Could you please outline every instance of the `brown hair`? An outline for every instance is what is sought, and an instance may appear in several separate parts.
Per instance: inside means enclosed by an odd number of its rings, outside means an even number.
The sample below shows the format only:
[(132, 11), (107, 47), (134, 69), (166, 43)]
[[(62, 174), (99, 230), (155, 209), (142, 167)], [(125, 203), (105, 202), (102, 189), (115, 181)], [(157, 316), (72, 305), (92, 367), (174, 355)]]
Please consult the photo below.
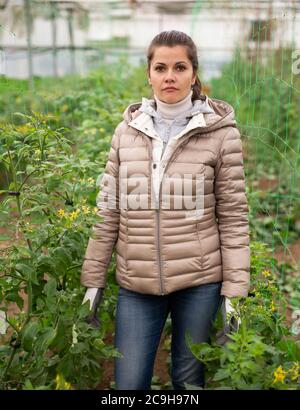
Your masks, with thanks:
[[(180, 31), (172, 30), (170, 31), (165, 31), (161, 32), (153, 38), (148, 48), (147, 52), (147, 56), (148, 72), (150, 71), (150, 66), (154, 53), (156, 47), (161, 46), (167, 46), (172, 47), (177, 45), (181, 45), (186, 47), (187, 51), (187, 55), (193, 67), (194, 74), (198, 72), (198, 63), (197, 48), (192, 38), (185, 33)], [(206, 96), (201, 94), (202, 88), (201, 82), (197, 74), (196, 79), (193, 88), (192, 100), (200, 99), (205, 100)]]

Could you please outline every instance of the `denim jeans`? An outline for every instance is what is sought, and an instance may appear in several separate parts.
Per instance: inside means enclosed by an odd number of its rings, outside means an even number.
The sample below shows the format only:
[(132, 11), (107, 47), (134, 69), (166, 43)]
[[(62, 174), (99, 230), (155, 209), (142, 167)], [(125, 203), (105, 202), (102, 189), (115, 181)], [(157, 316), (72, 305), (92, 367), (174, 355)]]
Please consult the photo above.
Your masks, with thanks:
[(185, 341), (185, 332), (189, 331), (193, 343), (210, 342), (210, 331), (224, 297), (220, 294), (222, 282), (215, 282), (179, 290), (163, 296), (138, 293), (121, 287), (119, 288), (116, 313), (116, 324), (114, 345), (124, 357), (115, 358), (114, 374), (116, 390), (150, 390), (155, 359), (161, 336), (169, 311), (171, 316), (172, 330), (171, 353), (171, 375), (173, 390), (185, 390), (184, 382), (201, 387), (205, 386), (204, 367), (192, 354)]

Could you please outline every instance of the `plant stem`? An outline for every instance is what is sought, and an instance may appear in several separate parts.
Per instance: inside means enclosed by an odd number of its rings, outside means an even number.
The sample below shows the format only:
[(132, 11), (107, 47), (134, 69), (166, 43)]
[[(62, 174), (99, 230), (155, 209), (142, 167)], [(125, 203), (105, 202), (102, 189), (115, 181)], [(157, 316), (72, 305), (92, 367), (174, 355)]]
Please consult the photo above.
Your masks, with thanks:
[[(27, 285), (28, 304), (25, 321), (20, 331), (19, 332), (9, 359), (3, 374), (3, 380), (5, 379), (14, 357), (20, 344), (21, 339), (21, 335), (25, 327), (30, 320), (32, 312), (32, 302), (33, 298), (32, 289), (32, 284), (29, 276), (26, 281)], [(16, 171), (11, 154), (8, 147), (8, 155), (10, 160), (10, 164), (14, 186), (15, 190), (18, 191), (17, 186), (17, 178)], [(20, 201), (19, 196), (16, 196), (16, 200), (20, 219), (24, 219), (23, 218), (22, 210)], [(28, 238), (26, 241), (30, 250), (32, 251), (31, 241)]]

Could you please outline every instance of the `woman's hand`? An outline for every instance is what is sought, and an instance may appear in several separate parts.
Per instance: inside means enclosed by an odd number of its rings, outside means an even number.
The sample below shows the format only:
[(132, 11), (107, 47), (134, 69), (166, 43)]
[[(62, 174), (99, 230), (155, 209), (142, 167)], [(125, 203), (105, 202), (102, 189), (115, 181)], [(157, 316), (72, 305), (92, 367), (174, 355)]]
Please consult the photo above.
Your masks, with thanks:
[(101, 323), (100, 322), (97, 314), (98, 308), (101, 302), (103, 294), (103, 288), (88, 288), (86, 291), (84, 298), (82, 303), (85, 303), (88, 299), (90, 303), (90, 309), (91, 313), (87, 320), (87, 322), (96, 328), (99, 328)]
[(225, 327), (228, 323), (230, 327), (231, 325), (231, 330), (236, 331), (238, 330), (241, 323), (241, 319), (239, 314), (238, 312), (233, 306), (231, 302), (230, 298), (226, 297), (224, 298), (225, 308)]
[(238, 330), (241, 324), (241, 319), (239, 314), (237, 310), (233, 306), (229, 297), (225, 297), (221, 306), (221, 310), (223, 322), (223, 327), (216, 335), (216, 343), (221, 346), (225, 345), (228, 341), (232, 341), (227, 335)]

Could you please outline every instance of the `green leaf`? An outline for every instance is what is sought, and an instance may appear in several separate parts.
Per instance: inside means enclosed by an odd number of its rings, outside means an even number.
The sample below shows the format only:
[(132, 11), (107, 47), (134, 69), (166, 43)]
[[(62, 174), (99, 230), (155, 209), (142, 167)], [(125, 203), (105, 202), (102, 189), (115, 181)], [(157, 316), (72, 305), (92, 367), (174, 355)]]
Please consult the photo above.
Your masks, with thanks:
[(224, 380), (225, 379), (229, 377), (230, 377), (231, 372), (230, 369), (226, 368), (224, 369), (219, 369), (213, 378), (214, 381)]
[(78, 354), (83, 353), (86, 349), (87, 351), (88, 347), (87, 344), (80, 342), (75, 344), (73, 344), (75, 345), (70, 348), (70, 352), (73, 354)]
[(46, 295), (46, 305), (50, 312), (53, 313), (55, 312), (57, 307), (56, 302), (56, 295), (58, 294), (57, 287), (57, 282), (55, 278), (51, 277), (48, 281), (44, 287), (44, 292)]
[(38, 348), (41, 353), (46, 351), (51, 344), (55, 338), (57, 333), (57, 328), (53, 328), (47, 327), (49, 328), (44, 329), (44, 334), (41, 335), (38, 339), (38, 344), (37, 342)]
[(257, 364), (250, 360), (248, 360), (241, 362), (240, 365), (241, 368), (248, 369), (252, 371), (253, 372), (254, 372), (259, 370), (259, 366)]
[(37, 205), (35, 206), (30, 208), (30, 209), (23, 211), (23, 214), (24, 216), (31, 215), (36, 212), (43, 213), (43, 209), (46, 207), (42, 205)]
[(38, 332), (39, 328), (39, 327), (38, 323), (31, 321), (26, 325), (22, 335), (21, 342), (24, 349), (24, 350), (28, 352), (32, 350), (35, 338)]
[(55, 296), (57, 292), (57, 282), (55, 278), (51, 277), (47, 282), (44, 287), (44, 293), (46, 294), (47, 298), (51, 298), (55, 297)]
[(94, 339), (93, 344), (98, 350), (100, 350), (105, 347), (105, 343), (102, 339), (98, 338), (96, 339)]
[(66, 248), (60, 247), (56, 247), (58, 248), (55, 248), (51, 255), (51, 257), (55, 259), (56, 270), (62, 274), (65, 274), (67, 267), (72, 264), (73, 260), (71, 253)]
[(37, 279), (37, 275), (36, 268), (32, 263), (31, 259), (30, 259), (27, 261), (26, 262), (24, 258), (24, 262), (16, 264), (16, 268), (18, 271), (23, 273), (26, 279), (32, 281), (33, 283), (38, 285), (39, 283)]
[(193, 385), (185, 382), (184, 384), (186, 389), (189, 390), (203, 390), (203, 388), (199, 386)]
[(30, 380), (28, 379), (26, 379), (25, 382), (23, 389), (24, 390), (35, 390), (35, 389), (32, 384)]
[(41, 272), (55, 273), (55, 263), (53, 259), (47, 255), (40, 254), (37, 260), (38, 262), (38, 270)]
[(77, 312), (77, 316), (79, 319), (83, 319), (87, 318), (87, 317), (90, 313), (90, 303), (87, 299), (87, 301), (79, 307)]
[(73, 355), (69, 354), (68, 354), (64, 356), (61, 361), (58, 365), (57, 370), (58, 373), (62, 373), (67, 379), (69, 375), (72, 375), (72, 373), (74, 370)]
[(277, 343), (276, 347), (283, 351), (284, 352), (287, 359), (287, 360), (294, 361), (300, 361), (300, 347), (295, 341), (291, 340), (281, 340), (281, 341)]
[(5, 299), (7, 301), (9, 301), (16, 302), (21, 311), (24, 305), (24, 301), (23, 300), (17, 292), (13, 292), (15, 293), (10, 293), (6, 294)]

